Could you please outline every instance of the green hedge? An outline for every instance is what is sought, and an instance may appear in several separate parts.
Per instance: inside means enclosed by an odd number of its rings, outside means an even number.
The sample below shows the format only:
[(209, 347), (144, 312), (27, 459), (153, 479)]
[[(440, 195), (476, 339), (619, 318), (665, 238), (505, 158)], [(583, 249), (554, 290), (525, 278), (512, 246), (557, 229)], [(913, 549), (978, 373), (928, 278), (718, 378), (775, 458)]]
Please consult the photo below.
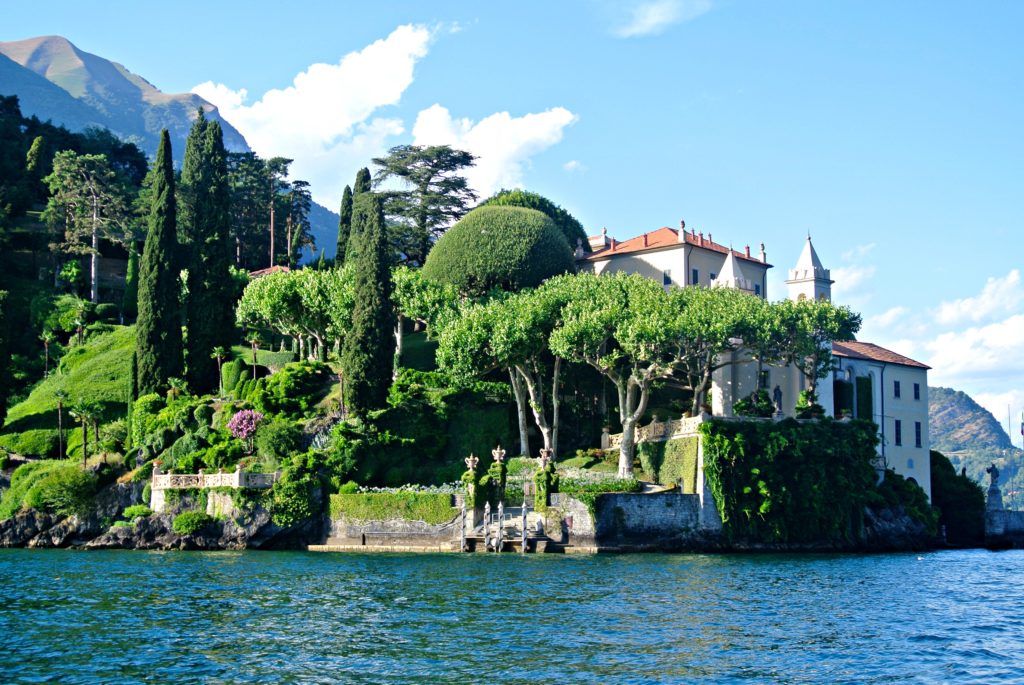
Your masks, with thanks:
[(958, 474), (949, 460), (940, 452), (930, 451), (932, 504), (940, 511), (939, 524), (946, 526), (947, 541), (951, 544), (968, 546), (982, 543), (984, 539), (984, 523), (986, 506), (984, 490), (968, 476)]
[(851, 542), (857, 539), (863, 529), (863, 510), (875, 492), (876, 473), (872, 465), (878, 441), (875, 424), (865, 421), (837, 422), (830, 419), (810, 422), (800, 422), (789, 419), (778, 423), (711, 421), (703, 424), (705, 474), (722, 518), (726, 535), (759, 542)]
[(451, 505), (452, 496), (447, 494), (408, 492), (396, 492), (392, 493), (372, 493), (334, 494), (330, 496), (330, 514), (332, 519), (343, 517), (361, 521), (397, 519), (419, 521), (435, 525), (449, 522), (458, 514), (458, 510)]
[(682, 492), (688, 494), (696, 494), (697, 462), (699, 443), (698, 437), (689, 437), (660, 442), (645, 442), (638, 445), (638, 452), (643, 470), (659, 484), (667, 485), (673, 483), (678, 484)]

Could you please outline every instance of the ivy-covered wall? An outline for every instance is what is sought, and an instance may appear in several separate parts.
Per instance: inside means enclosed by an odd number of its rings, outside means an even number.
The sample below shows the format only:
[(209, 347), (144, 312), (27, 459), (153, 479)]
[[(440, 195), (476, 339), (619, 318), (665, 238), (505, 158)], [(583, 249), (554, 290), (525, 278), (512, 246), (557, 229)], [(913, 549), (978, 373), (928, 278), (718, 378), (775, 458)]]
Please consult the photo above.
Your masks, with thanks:
[(695, 437), (679, 438), (662, 442), (644, 442), (637, 446), (642, 468), (647, 475), (653, 478), (656, 483), (665, 485), (676, 483), (684, 494), (696, 494), (697, 466), (699, 439)]
[(872, 465), (876, 453), (877, 435), (875, 424), (867, 421), (838, 422), (830, 419), (806, 422), (789, 419), (777, 423), (710, 421), (701, 425), (704, 442), (704, 471), (728, 537), (759, 542), (807, 543), (848, 543), (856, 541), (862, 532), (864, 507), (875, 498), (876, 473)]

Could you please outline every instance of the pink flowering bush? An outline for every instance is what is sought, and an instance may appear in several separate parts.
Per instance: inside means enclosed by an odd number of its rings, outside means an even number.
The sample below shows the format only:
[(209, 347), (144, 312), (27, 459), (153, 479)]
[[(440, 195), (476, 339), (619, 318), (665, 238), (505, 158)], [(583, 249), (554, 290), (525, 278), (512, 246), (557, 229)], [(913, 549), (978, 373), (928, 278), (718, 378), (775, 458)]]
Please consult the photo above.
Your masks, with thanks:
[(250, 410), (242, 410), (235, 414), (228, 423), (227, 427), (231, 434), (236, 438), (245, 441), (248, 446), (248, 452), (252, 451), (253, 438), (257, 429), (264, 419), (264, 415), (258, 411)]

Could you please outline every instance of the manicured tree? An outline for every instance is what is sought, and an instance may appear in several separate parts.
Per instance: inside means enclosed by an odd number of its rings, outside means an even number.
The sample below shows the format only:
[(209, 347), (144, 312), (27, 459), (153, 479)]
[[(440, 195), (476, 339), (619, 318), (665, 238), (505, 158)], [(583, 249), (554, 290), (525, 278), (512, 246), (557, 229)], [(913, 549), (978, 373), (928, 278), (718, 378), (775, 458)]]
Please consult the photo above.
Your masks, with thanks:
[(151, 176), (152, 198), (148, 230), (139, 272), (138, 317), (136, 327), (136, 350), (139, 394), (148, 394), (164, 390), (170, 377), (180, 376), (183, 368), (183, 358), (178, 296), (179, 286), (175, 260), (177, 248), (176, 231), (176, 205), (173, 163), (168, 132), (164, 130), (161, 134), (161, 139)]
[[(356, 178), (353, 187), (353, 203), (357, 195), (371, 192), (372, 188), (372, 183), (369, 169), (364, 167), (357, 172)], [(353, 261), (358, 257), (357, 252), (361, 241), (357, 238), (359, 226), (350, 221), (350, 228), (348, 241), (345, 258), (349, 261)]]
[(138, 306), (139, 256), (134, 239), (129, 246), (129, 256), (127, 268), (125, 287), (122, 303), (122, 317), (125, 322), (129, 322), (137, 318)]
[(337, 250), (335, 258), (335, 264), (340, 268), (344, 263), (348, 246), (351, 230), (352, 207), (353, 197), (352, 190), (347, 184), (344, 189), (339, 211), (339, 224), (337, 242)]
[(481, 203), (480, 206), (512, 206), (529, 208), (540, 211), (549, 217), (561, 231), (570, 246), (575, 249), (578, 243), (586, 252), (590, 250), (586, 233), (581, 223), (566, 210), (539, 194), (523, 190), (502, 190), (490, 198)]
[(190, 387), (197, 393), (211, 392), (216, 386), (214, 379), (214, 362), (209, 353), (216, 346), (229, 347), (233, 336), (233, 296), (232, 291), (229, 198), (226, 158), (222, 132), (219, 122), (213, 121), (202, 124), (203, 138), (197, 141), (190, 135), (181, 177), (184, 229), (190, 248), (188, 268), (188, 297), (186, 309), (186, 323), (188, 330), (186, 346), (187, 378)]
[(537, 286), (547, 278), (574, 270), (574, 258), (567, 241), (549, 217), (536, 210), (517, 207), (490, 206), (478, 208), (469, 213), (442, 236), (430, 252), (423, 270), (426, 278), (452, 285), (465, 295), (480, 296), (495, 288), (512, 291)]
[(368, 411), (384, 406), (391, 381), (394, 349), (394, 313), (391, 299), (392, 289), (389, 254), (382, 203), (377, 194), (361, 193), (354, 198), (353, 219), (353, 233), (356, 238), (357, 257), (353, 267), (354, 300), (350, 331), (344, 339), (341, 358), (345, 387), (345, 404), (357, 417), (364, 417)]

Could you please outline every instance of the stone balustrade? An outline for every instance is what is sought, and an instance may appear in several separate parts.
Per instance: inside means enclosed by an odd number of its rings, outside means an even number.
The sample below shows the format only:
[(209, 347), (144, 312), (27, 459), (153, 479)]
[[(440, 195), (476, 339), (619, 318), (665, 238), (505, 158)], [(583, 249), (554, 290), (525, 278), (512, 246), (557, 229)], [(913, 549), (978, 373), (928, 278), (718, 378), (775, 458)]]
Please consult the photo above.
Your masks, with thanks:
[(196, 474), (166, 474), (161, 472), (158, 466), (154, 466), (150, 489), (154, 491), (173, 489), (196, 489), (220, 487), (269, 489), (280, 478), (280, 472), (270, 474), (245, 472), (239, 467), (234, 472), (222, 473), (205, 473), (201, 470)]
[[(678, 420), (665, 422), (655, 421), (645, 426), (637, 426), (634, 435), (634, 441), (637, 445), (642, 442), (654, 442), (665, 441), (676, 438), (693, 436), (697, 435), (700, 424), (709, 419), (708, 415), (702, 414), (695, 417), (684, 417)], [(606, 429), (602, 436), (601, 448), (606, 450), (611, 449), (617, 449), (621, 446), (622, 434), (609, 434)]]

